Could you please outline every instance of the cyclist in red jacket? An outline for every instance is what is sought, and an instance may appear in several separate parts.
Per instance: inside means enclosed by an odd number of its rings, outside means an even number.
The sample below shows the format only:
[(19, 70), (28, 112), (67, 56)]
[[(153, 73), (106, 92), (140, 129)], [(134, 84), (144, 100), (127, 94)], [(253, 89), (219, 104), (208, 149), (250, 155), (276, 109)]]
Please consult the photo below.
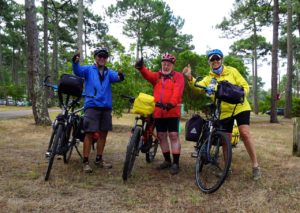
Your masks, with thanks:
[[(161, 149), (165, 160), (159, 167), (158, 169), (170, 169), (171, 174), (177, 174), (179, 171), (179, 161), (181, 149), (181, 146), (178, 133), (179, 129), (180, 113), (180, 107), (181, 105), (184, 87), (184, 78), (182, 73), (174, 71), (173, 69), (176, 59), (173, 55), (167, 53), (162, 56), (161, 65), (161, 69), (157, 72), (151, 71), (145, 67), (142, 58), (135, 63), (135, 68), (139, 70), (145, 79), (153, 85), (153, 93), (156, 105), (153, 115), (157, 132), (160, 142)], [(172, 164), (170, 150), (172, 151), (173, 162)], [(168, 138), (169, 138), (170, 144), (169, 146)]]

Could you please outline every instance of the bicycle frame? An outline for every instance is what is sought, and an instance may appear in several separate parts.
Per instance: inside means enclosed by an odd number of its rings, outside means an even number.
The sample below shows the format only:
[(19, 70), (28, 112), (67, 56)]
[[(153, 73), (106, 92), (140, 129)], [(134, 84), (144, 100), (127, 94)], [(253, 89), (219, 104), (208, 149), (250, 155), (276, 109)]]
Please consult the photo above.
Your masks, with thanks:
[[(75, 110), (75, 109), (79, 104), (80, 97), (75, 98), (70, 101), (70, 95), (65, 95), (63, 100), (62, 94), (59, 94), (59, 104), (61, 108), (61, 113), (57, 116), (52, 125), (53, 130), (51, 136), (46, 154), (46, 157), (49, 157), (49, 161), (45, 177), (46, 182), (49, 178), (52, 167), (54, 161), (55, 155), (62, 155), (64, 159), (64, 163), (68, 163), (72, 153), (73, 147), (75, 147), (76, 151), (82, 160), (82, 156), (78, 149), (77, 144), (78, 142), (76, 137), (79, 130), (78, 124), (80, 117), (77, 113), (83, 110), (83, 107)], [(50, 84), (46, 82), (48, 77), (44, 80), (44, 86), (49, 87), (55, 91), (57, 91), (57, 86)]]
[[(154, 120), (151, 115), (147, 116), (140, 115), (135, 117), (135, 121), (132, 130), (131, 129), (132, 134), (129, 140), (127, 147), (126, 155), (124, 164), (122, 177), (125, 182), (131, 174), (136, 156), (138, 156), (140, 152), (145, 153), (146, 157), (146, 161), (149, 163), (153, 161), (155, 157), (159, 141), (157, 137), (154, 133)], [(134, 97), (122, 95), (122, 97), (129, 100), (132, 105), (135, 99)]]
[[(221, 100), (215, 98), (214, 103), (208, 105), (209, 111), (208, 111), (206, 123), (205, 123), (200, 136), (196, 144), (197, 155), (195, 171), (196, 175), (195, 176), (197, 185), (203, 192), (208, 193), (212, 193), (219, 189), (219, 188), (224, 182), (227, 176), (230, 167), (232, 155), (231, 147), (231, 143), (229, 140), (227, 135), (222, 128), (219, 123), (221, 111), (220, 108), (221, 104)], [(207, 87), (202, 86), (196, 84), (200, 78), (196, 78), (195, 86), (203, 89), (206, 91)]]

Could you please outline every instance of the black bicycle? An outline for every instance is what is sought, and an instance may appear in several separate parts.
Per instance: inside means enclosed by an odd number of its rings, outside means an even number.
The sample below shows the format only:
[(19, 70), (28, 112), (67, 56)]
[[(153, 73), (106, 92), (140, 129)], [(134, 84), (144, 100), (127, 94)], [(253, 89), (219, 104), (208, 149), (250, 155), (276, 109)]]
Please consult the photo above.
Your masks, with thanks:
[[(197, 185), (203, 193), (212, 193), (219, 189), (224, 182), (228, 174), (230, 168), (232, 157), (232, 146), (230, 141), (228, 137), (224, 131), (221, 127), (219, 123), (220, 114), (220, 106), (222, 100), (215, 98), (214, 103), (207, 105), (207, 118), (205, 121), (201, 134), (197, 143), (196, 144), (197, 156), (195, 170), (195, 177)], [(201, 78), (197, 78), (194, 85), (207, 91), (209, 88), (202, 86), (196, 84)]]
[[(145, 153), (146, 158), (146, 162), (151, 163), (155, 158), (159, 142), (159, 140), (155, 133), (156, 132), (154, 122), (152, 115), (146, 116), (140, 115), (135, 118), (135, 123), (131, 131), (132, 134), (129, 140), (127, 147), (126, 155), (124, 164), (123, 169), (122, 177), (125, 182), (131, 175), (134, 164), (136, 158), (140, 152)], [(122, 95), (122, 97), (128, 99), (131, 104), (135, 103), (134, 102), (135, 98), (127, 95)]]
[(46, 182), (49, 178), (54, 160), (57, 155), (63, 156), (64, 163), (68, 163), (71, 157), (74, 147), (82, 160), (82, 156), (78, 149), (79, 143), (83, 140), (84, 136), (82, 128), (82, 121), (83, 117), (79, 114), (83, 109), (83, 107), (76, 109), (80, 104), (80, 97), (75, 97), (68, 94), (61, 94), (58, 89), (58, 86), (46, 82), (49, 76), (44, 80), (44, 86), (49, 87), (55, 91), (59, 93), (59, 104), (61, 108), (61, 112), (55, 119), (52, 125), (52, 133), (49, 142), (46, 154), (45, 154), (48, 159), (48, 165), (45, 176), (45, 180)]

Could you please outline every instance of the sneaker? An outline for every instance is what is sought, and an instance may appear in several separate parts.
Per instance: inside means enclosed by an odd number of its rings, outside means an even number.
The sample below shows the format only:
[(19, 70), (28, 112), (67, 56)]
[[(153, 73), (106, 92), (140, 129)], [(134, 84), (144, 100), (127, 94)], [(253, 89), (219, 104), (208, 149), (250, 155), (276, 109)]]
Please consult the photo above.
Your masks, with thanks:
[(170, 171), (171, 174), (174, 175), (178, 174), (179, 172), (179, 165), (177, 164), (172, 164)]
[(111, 164), (107, 162), (106, 163), (103, 159), (98, 161), (96, 159), (94, 163), (94, 164), (100, 168), (111, 169), (112, 168), (112, 164)]
[(83, 171), (86, 173), (92, 173), (92, 171), (93, 171), (88, 162), (86, 163), (84, 163), (83, 167)]
[(255, 180), (255, 181), (260, 179), (261, 177), (261, 170), (259, 166), (255, 167), (254, 166), (252, 170), (253, 180)]
[(159, 165), (157, 169), (162, 170), (172, 167), (170, 166), (172, 165), (171, 162), (167, 161), (165, 161)]
[(198, 156), (198, 151), (195, 149), (191, 154), (192, 159), (193, 158), (197, 158)]
[(48, 150), (45, 154), (45, 158), (48, 158), (46, 159), (50, 158), (51, 152), (49, 151)]

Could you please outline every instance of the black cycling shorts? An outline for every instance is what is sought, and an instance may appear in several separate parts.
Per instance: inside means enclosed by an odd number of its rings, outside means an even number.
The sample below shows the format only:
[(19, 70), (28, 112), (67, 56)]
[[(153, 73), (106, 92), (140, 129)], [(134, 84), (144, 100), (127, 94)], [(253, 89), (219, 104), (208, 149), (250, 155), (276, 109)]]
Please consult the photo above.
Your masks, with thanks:
[(157, 132), (178, 132), (179, 130), (179, 125), (180, 119), (176, 117), (177, 118), (173, 117), (175, 118), (159, 118), (155, 119), (155, 125)]
[(89, 132), (106, 131), (111, 131), (112, 129), (112, 116), (111, 114), (112, 110), (107, 108), (87, 108), (85, 112), (83, 125), (84, 129), (85, 132)]
[(226, 118), (222, 120), (220, 120), (220, 123), (223, 129), (225, 129), (226, 132), (231, 133), (232, 133), (233, 126), (234, 124), (234, 120), (236, 120), (238, 126), (243, 125), (250, 125), (250, 111), (244, 111), (232, 117)]

